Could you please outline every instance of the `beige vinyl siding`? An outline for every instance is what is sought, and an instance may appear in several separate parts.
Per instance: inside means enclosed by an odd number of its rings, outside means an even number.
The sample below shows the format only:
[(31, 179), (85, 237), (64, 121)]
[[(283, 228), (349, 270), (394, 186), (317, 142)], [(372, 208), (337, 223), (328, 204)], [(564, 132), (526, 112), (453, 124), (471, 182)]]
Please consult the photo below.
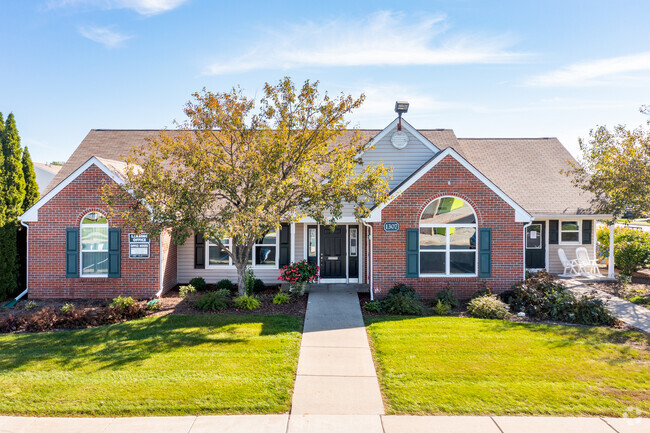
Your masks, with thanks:
[[(177, 253), (177, 271), (179, 284), (185, 284), (195, 277), (203, 277), (207, 283), (214, 283), (222, 279), (229, 279), (234, 282), (238, 279), (235, 267), (207, 267), (204, 269), (194, 269), (194, 236), (190, 236), (183, 246), (178, 246)], [(254, 267), (253, 270), (256, 277), (261, 279), (267, 284), (278, 284), (279, 270), (269, 267)], [(303, 224), (296, 224), (295, 235), (296, 260), (301, 260), (304, 256), (304, 229)]]
[(305, 259), (305, 224), (299, 223), (295, 223), (295, 240), (294, 238), (293, 243), (295, 250), (295, 261), (299, 261)]
[(362, 159), (364, 164), (372, 162), (377, 163), (381, 162), (387, 167), (393, 167), (392, 178), (389, 182), (391, 190), (398, 185), (431, 158), (434, 156), (434, 152), (422, 143), (414, 136), (403, 128), (409, 139), (407, 146), (402, 149), (396, 149), (390, 141), (395, 129), (387, 134), (375, 144), (374, 148), (363, 154)]
[[(564, 267), (561, 263), (559, 258), (558, 251), (561, 247), (565, 252), (568, 259), (572, 260), (576, 258), (576, 249), (580, 247), (586, 247), (590, 259), (595, 259), (596, 231), (596, 221), (593, 221), (592, 226), (592, 244), (548, 244), (548, 269), (550, 273), (558, 274), (564, 272)], [(580, 231), (582, 231), (582, 223), (583, 219), (569, 218), (562, 219), (559, 219), (560, 227), (562, 221), (580, 221)], [(547, 220), (547, 222), (547, 228), (549, 225)]]

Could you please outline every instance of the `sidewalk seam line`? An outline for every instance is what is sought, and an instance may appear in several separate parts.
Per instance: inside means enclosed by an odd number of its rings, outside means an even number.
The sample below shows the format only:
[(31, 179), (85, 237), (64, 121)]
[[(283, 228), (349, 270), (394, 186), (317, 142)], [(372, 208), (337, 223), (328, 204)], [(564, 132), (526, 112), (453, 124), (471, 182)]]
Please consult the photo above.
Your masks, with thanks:
[(116, 419), (116, 417), (112, 417), (111, 420), (102, 431), (102, 433), (104, 433), (109, 427)]
[(504, 433), (503, 429), (502, 429), (496, 421), (493, 416), (488, 417), (492, 420), (495, 425), (499, 430), (502, 433)]
[(190, 427), (187, 432), (188, 433), (190, 433), (195, 423), (198, 418), (198, 416), (195, 416)]
[(600, 417), (599, 419), (602, 421), (614, 431), (614, 432), (619, 433), (621, 433), (604, 419), (605, 418)]

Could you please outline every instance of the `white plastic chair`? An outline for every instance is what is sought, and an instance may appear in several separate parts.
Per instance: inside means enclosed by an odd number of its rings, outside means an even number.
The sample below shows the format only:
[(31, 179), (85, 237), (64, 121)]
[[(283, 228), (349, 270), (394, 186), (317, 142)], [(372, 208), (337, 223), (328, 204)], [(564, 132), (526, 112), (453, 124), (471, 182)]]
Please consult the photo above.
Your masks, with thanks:
[(580, 272), (589, 276), (599, 276), (601, 275), (599, 270), (597, 261), (589, 258), (588, 252), (585, 247), (578, 247), (576, 251), (577, 260)]
[(565, 251), (561, 247), (558, 251), (558, 255), (561, 262), (562, 266), (564, 266), (564, 270), (563, 274), (558, 275), (564, 277), (569, 277), (576, 276), (580, 275), (580, 267), (577, 259), (569, 260), (566, 255)]

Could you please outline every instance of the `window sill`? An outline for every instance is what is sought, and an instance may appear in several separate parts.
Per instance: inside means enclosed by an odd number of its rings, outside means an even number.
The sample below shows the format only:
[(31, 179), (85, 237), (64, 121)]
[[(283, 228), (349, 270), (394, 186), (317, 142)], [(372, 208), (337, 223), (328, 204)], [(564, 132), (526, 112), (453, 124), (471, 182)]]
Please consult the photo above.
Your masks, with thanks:
[(478, 274), (420, 274), (419, 277), (422, 278), (473, 278), (478, 277)]
[(95, 275), (82, 275), (78, 278), (108, 278), (108, 274), (97, 274)]

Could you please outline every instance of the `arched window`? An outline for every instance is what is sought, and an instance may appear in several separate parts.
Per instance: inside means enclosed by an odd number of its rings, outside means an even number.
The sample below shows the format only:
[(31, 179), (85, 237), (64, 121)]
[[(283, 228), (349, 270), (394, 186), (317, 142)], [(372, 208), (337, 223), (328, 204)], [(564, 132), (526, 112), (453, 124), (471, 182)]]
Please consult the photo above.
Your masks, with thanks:
[(81, 276), (108, 276), (109, 249), (108, 240), (108, 223), (106, 217), (98, 212), (90, 212), (84, 216), (81, 222), (80, 232), (81, 242)]
[(454, 197), (442, 197), (434, 201), (425, 208), (420, 220), (419, 246), (420, 250), (420, 276), (466, 275), (475, 276), (477, 267), (476, 260), (477, 219), (473, 209), (464, 200)]

